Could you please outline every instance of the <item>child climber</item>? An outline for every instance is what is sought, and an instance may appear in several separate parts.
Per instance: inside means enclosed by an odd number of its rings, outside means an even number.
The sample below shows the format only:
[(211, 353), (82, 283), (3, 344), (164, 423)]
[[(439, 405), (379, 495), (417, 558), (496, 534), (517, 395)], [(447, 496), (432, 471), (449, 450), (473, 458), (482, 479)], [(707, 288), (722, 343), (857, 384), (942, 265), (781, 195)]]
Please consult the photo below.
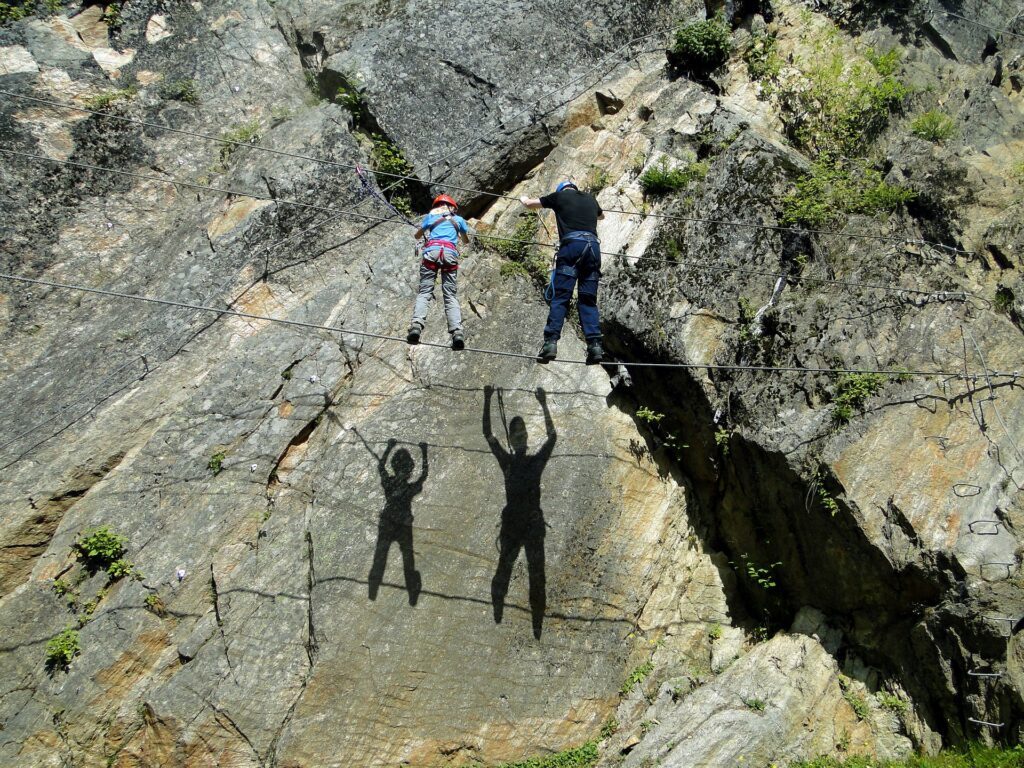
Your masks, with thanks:
[(465, 345), (461, 321), (461, 310), (457, 297), (457, 274), (459, 255), (457, 240), (468, 244), (470, 230), (466, 221), (455, 213), (457, 209), (457, 201), (442, 193), (433, 200), (431, 211), (425, 216), (415, 234), (416, 239), (424, 239), (420, 269), (420, 280), (411, 323), (407, 335), (408, 344), (418, 344), (426, 319), (428, 308), (434, 297), (436, 278), (440, 274), (444, 307), (453, 350), (463, 350)]

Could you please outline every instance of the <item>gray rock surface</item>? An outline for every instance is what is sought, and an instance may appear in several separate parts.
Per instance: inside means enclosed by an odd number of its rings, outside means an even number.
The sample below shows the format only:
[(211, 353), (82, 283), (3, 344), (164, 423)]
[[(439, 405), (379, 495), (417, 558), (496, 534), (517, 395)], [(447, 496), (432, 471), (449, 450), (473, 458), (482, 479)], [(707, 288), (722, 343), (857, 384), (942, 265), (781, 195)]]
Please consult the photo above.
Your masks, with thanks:
[[(937, 90), (961, 130), (946, 146), (913, 138), (899, 119), (877, 141), (877, 164), (927, 202), (887, 219), (851, 216), (844, 234), (895, 238), (891, 243), (707, 223), (706, 219), (777, 226), (781, 200), (811, 161), (786, 142), (777, 103), (755, 96), (738, 50), (714, 96), (699, 84), (666, 78), (661, 36), (609, 56), (629, 40), (704, 14), (703, 3), (591, 3), (582, 14), (572, 3), (454, 4), (451, 26), (429, 4), (221, 0), (172, 8), (153, 2), (125, 3), (122, 26), (103, 40), (92, 19), (29, 19), (0, 32), (0, 89), (77, 104), (134, 85), (105, 107), (111, 114), (288, 152), (275, 154), (3, 96), (0, 129), (4, 149), (136, 173), (134, 177), (3, 154), (0, 266), (7, 273), (368, 333), (362, 336), (21, 284), (0, 291), (0, 467), (0, 764), (11, 765), (433, 766), (508, 762), (593, 740), (613, 714), (620, 730), (601, 744), (604, 762), (733, 765), (740, 755), (767, 762), (849, 751), (886, 757), (975, 738), (1019, 740), (1024, 702), (1015, 620), (1023, 614), (1019, 565), (1024, 404), (1020, 381), (983, 374), (1021, 366), (1021, 182), (1011, 171), (1021, 140), (1020, 42), (1001, 38), (994, 53), (978, 30), (934, 25), (903, 39), (905, 76)], [(889, 378), (845, 427), (832, 423), (836, 377), (819, 373), (633, 368), (633, 389), (610, 392), (609, 371), (395, 343), (404, 335), (416, 273), (409, 227), (362, 190), (350, 164), (369, 164), (369, 131), (386, 135), (415, 168), (414, 200), (438, 181), (532, 196), (566, 177), (603, 178), (602, 205), (702, 221), (608, 214), (600, 229), (606, 256), (602, 304), (607, 345), (621, 359), (677, 363), (967, 370), (978, 377)], [(479, 242), (468, 253), (459, 277), (470, 346), (532, 355), (547, 311), (531, 280), (502, 275), (503, 258)], [(102, 524), (125, 536), (136, 579), (90, 575), (71, 549), (82, 532)], [(506, 446), (521, 416), (532, 455), (555, 433), (552, 456), (523, 474), (531, 488), (508, 497), (484, 416), (489, 401), (491, 432)], [(703, 158), (708, 175), (678, 195), (643, 201), (638, 169)], [(906, 30), (888, 17), (827, 8), (862, 45), (892, 46)], [(459, 192), (481, 233), (510, 233), (517, 224), (517, 203)], [(78, 627), (80, 650), (67, 669), (45, 669), (46, 643), (67, 626)], [(784, 46), (798, 45), (800, 9), (777, 2), (772, 22)], [(365, 113), (331, 102), (342, 82), (359, 90)], [(805, 277), (869, 283), (869, 288), (775, 279), (800, 267)], [(980, 300), (890, 292), (889, 287), (974, 293)], [(908, 703), (901, 718), (880, 709), (885, 690)], [(567, 329), (560, 353), (581, 360), (583, 343)], [(423, 339), (447, 343), (437, 306)], [(166, 184), (169, 177), (257, 197)], [(539, 493), (542, 517), (521, 503)], [(507, 597), (494, 583), (510, 567)], [(1003, 723), (984, 731), (969, 719)]]

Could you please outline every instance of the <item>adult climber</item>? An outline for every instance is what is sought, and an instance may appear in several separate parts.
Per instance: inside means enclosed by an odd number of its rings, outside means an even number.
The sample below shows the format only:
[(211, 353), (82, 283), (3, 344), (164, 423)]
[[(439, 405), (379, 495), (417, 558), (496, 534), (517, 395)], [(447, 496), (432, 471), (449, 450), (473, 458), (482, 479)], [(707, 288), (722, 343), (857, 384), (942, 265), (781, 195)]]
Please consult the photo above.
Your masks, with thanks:
[(573, 181), (567, 180), (558, 184), (554, 193), (538, 198), (520, 197), (521, 203), (531, 209), (547, 208), (555, 212), (559, 236), (559, 242), (553, 278), (553, 295), (545, 328), (543, 344), (538, 356), (538, 362), (546, 363), (557, 358), (557, 345), (573, 293), (578, 283), (578, 310), (580, 323), (587, 345), (587, 365), (600, 363), (604, 356), (597, 301), (601, 262), (600, 243), (597, 234), (597, 221), (603, 218), (603, 211), (594, 196), (580, 191)]
[(436, 281), (440, 274), (444, 307), (453, 350), (462, 350), (465, 346), (460, 307), (457, 296), (457, 272), (459, 264), (458, 242), (468, 243), (470, 230), (466, 221), (456, 213), (458, 207), (456, 201), (445, 193), (434, 198), (431, 210), (423, 219), (415, 234), (417, 240), (423, 239), (420, 267), (420, 280), (411, 323), (407, 335), (408, 344), (418, 344), (424, 327), (429, 306), (433, 300)]

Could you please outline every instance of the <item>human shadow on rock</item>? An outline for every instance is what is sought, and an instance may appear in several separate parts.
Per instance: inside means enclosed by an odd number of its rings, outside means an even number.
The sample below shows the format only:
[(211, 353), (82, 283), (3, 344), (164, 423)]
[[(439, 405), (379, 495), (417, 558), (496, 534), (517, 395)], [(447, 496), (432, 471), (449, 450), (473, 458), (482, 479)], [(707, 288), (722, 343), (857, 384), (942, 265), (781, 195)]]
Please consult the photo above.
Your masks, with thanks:
[(499, 561), (491, 586), (491, 596), (495, 623), (501, 623), (513, 567), (521, 550), (525, 550), (529, 583), (529, 598), (534, 638), (540, 639), (546, 605), (546, 583), (544, 548), (545, 524), (541, 503), (541, 476), (554, 448), (557, 436), (548, 406), (544, 389), (538, 388), (536, 395), (543, 409), (547, 438), (539, 450), (532, 455), (527, 452), (528, 437), (524, 419), (518, 415), (506, 422), (502, 393), (498, 392), (499, 412), (510, 449), (505, 447), (493, 434), (491, 415), (494, 388), (488, 385), (484, 390), (483, 433), (501, 468), (505, 483), (506, 503), (501, 514), (501, 524), (498, 542)]
[[(429, 469), (427, 443), (419, 443), (422, 459), (422, 468), (418, 479), (411, 480), (415, 465), (414, 459), (406, 448), (395, 449), (398, 442), (395, 438), (389, 439), (383, 453), (379, 457), (364, 438), (356, 431), (364, 446), (377, 460), (379, 475), (385, 498), (385, 505), (380, 514), (377, 540), (372, 564), (368, 578), (368, 595), (370, 600), (375, 600), (385, 573), (388, 555), (392, 544), (397, 543), (403, 560), (403, 568), (409, 604), (416, 605), (422, 588), (421, 574), (415, 569), (413, 538), (413, 524), (412, 501), (422, 491)], [(391, 471), (387, 470), (389, 455)]]

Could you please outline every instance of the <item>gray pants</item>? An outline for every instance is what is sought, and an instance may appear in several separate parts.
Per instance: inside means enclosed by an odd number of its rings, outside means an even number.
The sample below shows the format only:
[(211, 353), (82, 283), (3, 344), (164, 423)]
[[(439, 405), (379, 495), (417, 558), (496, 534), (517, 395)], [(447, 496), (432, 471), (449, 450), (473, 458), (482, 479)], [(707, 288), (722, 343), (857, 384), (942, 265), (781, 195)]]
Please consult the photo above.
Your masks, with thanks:
[(457, 297), (457, 271), (449, 271), (433, 270), (421, 265), (420, 270), (420, 282), (411, 323), (418, 324), (421, 328), (425, 326), (428, 309), (435, 297), (435, 289), (436, 277), (440, 273), (443, 299), (449, 334), (462, 330), (461, 315), (461, 309)]

